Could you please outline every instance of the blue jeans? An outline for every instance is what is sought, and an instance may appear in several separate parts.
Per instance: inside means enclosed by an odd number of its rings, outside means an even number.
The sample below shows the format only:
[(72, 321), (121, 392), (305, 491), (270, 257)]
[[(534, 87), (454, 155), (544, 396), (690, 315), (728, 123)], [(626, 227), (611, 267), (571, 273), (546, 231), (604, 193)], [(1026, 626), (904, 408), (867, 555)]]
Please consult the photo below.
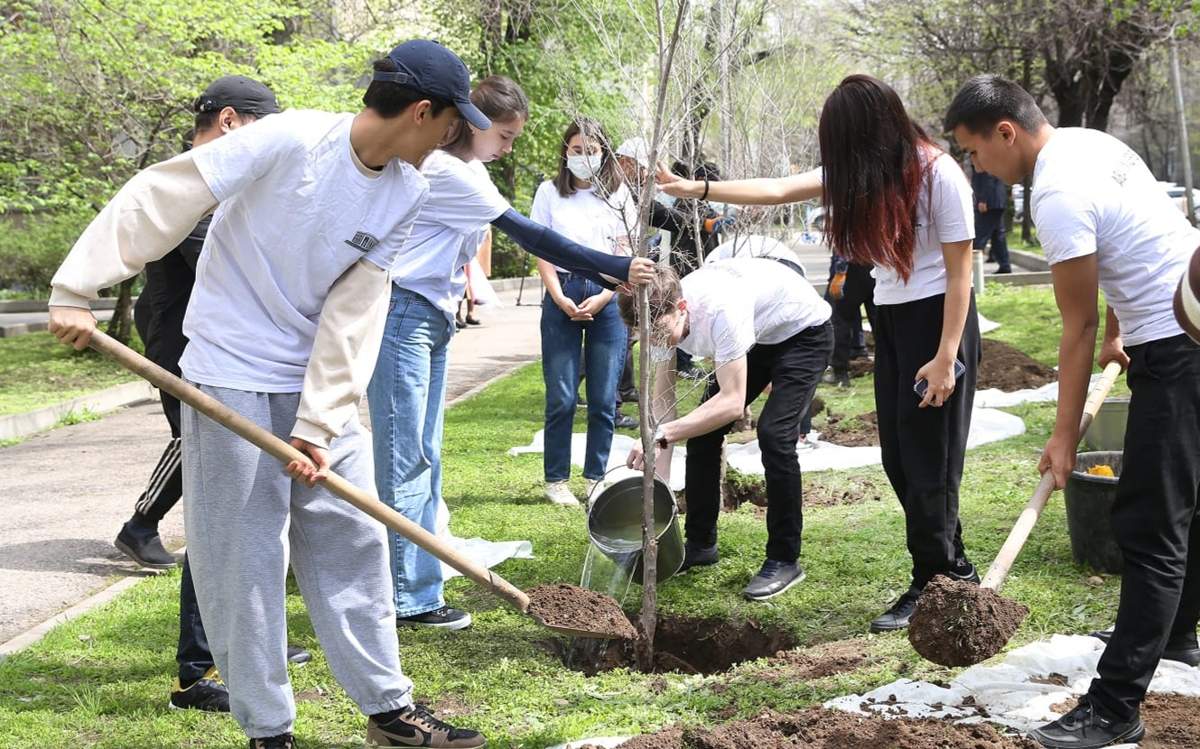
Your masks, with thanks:
[[(543, 376), (546, 390), (544, 471), (546, 481), (563, 481), (570, 477), (572, 430), (578, 391), (581, 359), (584, 366), (588, 417), (586, 452), (583, 475), (589, 479), (601, 479), (605, 473), (613, 436), (618, 382), (623, 368), (628, 333), (614, 297), (591, 322), (575, 322), (563, 313), (547, 293), (542, 301), (541, 331)], [(559, 273), (563, 293), (577, 304), (604, 290), (599, 284), (579, 276)]]
[[(376, 486), (380, 499), (429, 532), (436, 533), (437, 511), (441, 497), (441, 471), (440, 454), (443, 428), (448, 344), (455, 330), (451, 321), (425, 298), (413, 292), (394, 286), (383, 340), (375, 371), (367, 391), (373, 438)], [(438, 609), (444, 605), (441, 562), (394, 531), (388, 531), (390, 562), (395, 591), (395, 605), (397, 617), (410, 616)]]

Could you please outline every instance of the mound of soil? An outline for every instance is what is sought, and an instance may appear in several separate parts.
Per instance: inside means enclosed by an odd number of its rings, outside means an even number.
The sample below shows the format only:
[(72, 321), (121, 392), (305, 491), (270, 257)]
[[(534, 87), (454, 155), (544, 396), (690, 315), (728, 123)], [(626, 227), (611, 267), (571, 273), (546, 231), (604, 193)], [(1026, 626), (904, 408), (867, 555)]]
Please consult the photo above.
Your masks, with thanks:
[(982, 342), (982, 358), (977, 379), (977, 389), (985, 389), (996, 388), (1006, 392), (1038, 388), (1057, 380), (1057, 373), (1054, 369), (1035, 360), (1024, 353), (1002, 342), (984, 338)]
[[(982, 356), (977, 377), (977, 390), (996, 388), (1006, 392), (1037, 388), (1057, 380), (1057, 373), (1054, 369), (1035, 360), (1019, 350), (1005, 343), (987, 338), (982, 338)], [(873, 373), (873, 359), (856, 359), (851, 362), (850, 374), (853, 379)]]
[(909, 641), (919, 654), (932, 662), (947, 666), (964, 666), (976, 664), (994, 655), (1002, 649), (1028, 614), (1028, 609), (1023, 605), (977, 585), (938, 576), (927, 586), (919, 599), (908, 629)]
[(639, 632), (631, 623), (616, 600), (606, 595), (568, 584), (540, 585), (527, 592), (530, 598), (529, 613), (546, 625), (593, 632), (625, 640), (636, 640)]
[[(873, 480), (842, 473), (833, 478), (805, 479), (803, 487), (803, 503), (805, 507), (826, 507), (860, 503), (870, 501), (880, 501), (890, 489), (876, 484)], [(729, 469), (726, 474), (724, 489), (724, 507), (729, 510), (734, 510), (747, 502), (765, 510), (767, 505), (765, 481), (763, 477), (748, 475)]]
[(819, 430), (822, 434), (822, 439), (834, 444), (847, 447), (862, 446), (873, 446), (879, 444), (878, 427), (878, 418), (875, 411), (854, 416), (848, 416), (830, 413), (827, 417), (824, 427)]
[[(754, 621), (732, 622), (721, 619), (699, 619), (684, 617), (663, 617), (657, 622), (654, 641), (655, 663), (652, 672), (676, 672), (696, 674), (710, 674), (724, 671), (741, 662), (771, 656), (795, 646), (795, 639), (790, 633), (763, 626)], [(640, 670), (634, 643), (617, 641), (556, 640), (548, 643), (552, 651), (559, 656), (567, 667), (590, 676), (618, 668)]]
[(838, 711), (814, 708), (798, 713), (785, 715), (768, 711), (752, 719), (733, 722), (711, 729), (688, 729), (670, 728), (657, 733), (635, 738), (620, 745), (622, 749), (744, 749), (748, 747), (810, 749), (1036, 749), (1037, 744), (1028, 738), (1003, 736), (997, 728), (985, 723), (961, 725), (931, 720), (887, 719), (877, 716), (866, 717)]
[(854, 670), (867, 662), (869, 656), (864, 642), (860, 640), (845, 640), (826, 643), (809, 648), (800, 648), (778, 653), (768, 661), (766, 670), (754, 673), (754, 678), (760, 680), (764, 678), (785, 677), (790, 680), (808, 681)]

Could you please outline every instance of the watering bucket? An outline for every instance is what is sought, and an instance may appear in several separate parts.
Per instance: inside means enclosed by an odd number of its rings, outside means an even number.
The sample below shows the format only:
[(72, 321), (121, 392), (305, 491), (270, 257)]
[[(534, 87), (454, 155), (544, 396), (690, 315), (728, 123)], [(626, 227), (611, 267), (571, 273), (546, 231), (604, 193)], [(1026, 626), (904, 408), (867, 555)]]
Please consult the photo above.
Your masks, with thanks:
[[(591, 542), (599, 551), (618, 565), (626, 565), (637, 559), (632, 579), (639, 584), (643, 582), (642, 547), (643, 495), (641, 476), (633, 476), (617, 481), (603, 489), (592, 504), (588, 516), (588, 531)], [(666, 483), (656, 477), (654, 483), (654, 513), (657, 542), (656, 578), (660, 583), (677, 574), (684, 560), (684, 544), (676, 505), (672, 491)]]
[(1064, 493), (1072, 555), (1076, 563), (1089, 565), (1101, 572), (1120, 573), (1123, 565), (1123, 556), (1116, 542), (1110, 520), (1112, 507), (1115, 500), (1118, 479), (1088, 474), (1086, 469), (1102, 464), (1110, 466), (1119, 477), (1122, 467), (1122, 453), (1118, 451), (1078, 453), (1076, 467), (1069, 478)]

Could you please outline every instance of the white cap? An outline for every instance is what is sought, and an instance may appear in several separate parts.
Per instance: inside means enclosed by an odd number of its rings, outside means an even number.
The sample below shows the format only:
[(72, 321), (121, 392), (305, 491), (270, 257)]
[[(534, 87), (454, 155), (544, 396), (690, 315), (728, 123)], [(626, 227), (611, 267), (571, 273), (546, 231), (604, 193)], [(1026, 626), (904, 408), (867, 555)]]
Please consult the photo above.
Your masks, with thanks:
[(646, 169), (650, 169), (649, 158), (649, 149), (644, 139), (640, 137), (634, 137), (626, 140), (620, 144), (616, 151), (617, 156), (624, 156), (633, 159), (642, 167)]

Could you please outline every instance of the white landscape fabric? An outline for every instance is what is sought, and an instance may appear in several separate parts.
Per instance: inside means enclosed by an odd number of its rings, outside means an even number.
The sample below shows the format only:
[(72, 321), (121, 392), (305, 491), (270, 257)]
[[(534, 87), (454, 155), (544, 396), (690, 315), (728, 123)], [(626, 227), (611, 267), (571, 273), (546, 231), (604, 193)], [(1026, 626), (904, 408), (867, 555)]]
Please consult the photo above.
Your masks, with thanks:
[[(984, 719), (977, 708), (982, 708), (988, 716), (986, 720), (1025, 732), (1061, 716), (1050, 707), (1074, 704), (1074, 699), (1086, 693), (1105, 645), (1095, 638), (1077, 635), (1053, 635), (1047, 640), (1035, 642), (1012, 651), (998, 664), (973, 666), (952, 679), (947, 687), (903, 679), (860, 695), (851, 695), (830, 700), (824, 707), (862, 714), (875, 713), (893, 717), (926, 717), (967, 722), (978, 722)], [(1200, 670), (1177, 662), (1163, 660), (1150, 685), (1150, 692), (1200, 696)], [(1127, 748), (1137, 745), (1122, 744)]]

